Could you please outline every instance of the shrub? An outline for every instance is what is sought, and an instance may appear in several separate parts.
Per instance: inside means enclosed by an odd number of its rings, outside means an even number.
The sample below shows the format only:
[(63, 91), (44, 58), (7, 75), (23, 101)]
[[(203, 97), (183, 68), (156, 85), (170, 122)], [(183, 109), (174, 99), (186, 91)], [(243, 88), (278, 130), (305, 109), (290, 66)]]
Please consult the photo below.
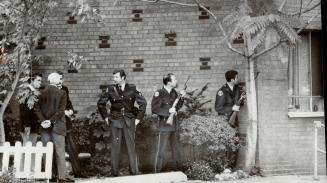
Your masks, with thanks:
[(186, 172), (187, 177), (194, 180), (207, 180), (205, 181), (211, 180), (213, 179), (215, 174), (214, 173), (212, 169), (208, 163), (208, 162), (201, 160), (199, 161), (197, 161), (190, 163), (190, 167)]
[(31, 183), (36, 181), (33, 180), (28, 180), (16, 179), (14, 176), (14, 172), (13, 168), (9, 168), (9, 170), (3, 173), (0, 177), (0, 182), (3, 183)]
[[(92, 155), (89, 161), (85, 165), (83, 175), (88, 176), (93, 176), (97, 175), (106, 176), (111, 176), (111, 162), (110, 158), (111, 150), (111, 145), (110, 128), (102, 119), (98, 111), (96, 111), (87, 117), (75, 119), (73, 123), (73, 130), (74, 138), (79, 146), (80, 148), (80, 152), (90, 152)], [(153, 116), (145, 116), (144, 118), (138, 126), (135, 134), (136, 136), (136, 147), (137, 153), (140, 159), (144, 159), (151, 160), (150, 156), (152, 155), (152, 148), (155, 141), (155, 133), (157, 117)], [(120, 164), (120, 175), (128, 175), (128, 163), (125, 168), (124, 159)], [(142, 161), (142, 167), (142, 172), (152, 171), (152, 165), (149, 164), (152, 162), (146, 162)], [(124, 152), (126, 149), (123, 141), (121, 150), (122, 154), (120, 157), (122, 160), (127, 153)]]
[(73, 129), (72, 127), (75, 143), (79, 146), (80, 152), (88, 152), (92, 154), (97, 150), (107, 149), (111, 148), (109, 147), (110, 141), (110, 129), (106, 123), (102, 120), (100, 115), (97, 111), (84, 118), (78, 118), (73, 120), (72, 123)]
[(188, 143), (197, 146), (202, 146), (206, 148), (211, 152), (214, 152), (222, 150), (231, 151), (236, 151), (239, 147), (239, 139), (236, 135), (237, 131), (233, 128), (231, 128), (227, 121), (226, 117), (222, 116), (213, 115), (205, 116), (194, 115), (189, 118), (183, 120), (181, 124), (181, 131), (182, 129), (181, 138), (184, 143)]
[(215, 175), (215, 180), (220, 181), (227, 181), (240, 179), (249, 178), (249, 175), (245, 172), (241, 170), (238, 170), (232, 173), (231, 170), (227, 169), (226, 169), (220, 174)]
[(108, 149), (103, 149), (101, 150), (97, 150), (95, 154), (91, 157), (89, 166), (88, 164), (87, 167), (87, 172), (83, 173), (86, 174), (89, 176), (99, 175), (106, 176), (110, 176), (111, 174), (111, 167), (110, 150)]
[[(190, 144), (193, 146), (193, 161), (202, 160), (208, 163), (208, 164), (215, 173), (221, 172), (228, 167), (232, 167), (234, 159), (229, 156), (235, 154), (240, 145), (239, 144), (239, 139), (236, 135), (237, 131), (228, 124), (226, 117), (222, 116), (212, 115), (204, 116), (194, 115), (189, 118), (182, 119), (181, 128), (181, 139), (183, 143)], [(202, 156), (198, 157), (197, 156), (196, 150), (200, 151), (201, 155)]]

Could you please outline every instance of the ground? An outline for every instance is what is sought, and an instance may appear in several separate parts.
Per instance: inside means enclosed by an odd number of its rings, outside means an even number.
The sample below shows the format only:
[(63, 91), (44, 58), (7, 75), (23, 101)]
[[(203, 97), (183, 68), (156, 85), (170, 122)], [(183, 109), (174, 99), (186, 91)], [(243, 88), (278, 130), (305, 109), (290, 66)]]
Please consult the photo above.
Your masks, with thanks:
[[(192, 180), (181, 182), (177, 182), (180, 183), (216, 183), (220, 182), (233, 183), (323, 183), (327, 182), (327, 176), (319, 176), (319, 180), (314, 180), (312, 175), (286, 175), (284, 176), (275, 176), (257, 177), (257, 176), (246, 179), (227, 181), (204, 181)], [(106, 178), (102, 179), (97, 179), (91, 178), (89, 179), (78, 179), (77, 178), (76, 183), (85, 183), (92, 182), (103, 183), (112, 182), (112, 178), (110, 181)], [(130, 183), (134, 182), (132, 178)]]

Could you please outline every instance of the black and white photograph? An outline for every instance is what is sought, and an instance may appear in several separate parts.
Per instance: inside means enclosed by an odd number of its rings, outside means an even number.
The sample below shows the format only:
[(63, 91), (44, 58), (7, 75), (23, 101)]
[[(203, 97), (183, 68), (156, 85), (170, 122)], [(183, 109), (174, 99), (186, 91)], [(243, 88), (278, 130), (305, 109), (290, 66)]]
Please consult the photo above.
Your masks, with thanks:
[(325, 115), (326, 73), (327, 44), (323, 41), (326, 37), (327, 2), (320, 0), (0, 0), (0, 183), (210, 183), (327, 183), (327, 168)]

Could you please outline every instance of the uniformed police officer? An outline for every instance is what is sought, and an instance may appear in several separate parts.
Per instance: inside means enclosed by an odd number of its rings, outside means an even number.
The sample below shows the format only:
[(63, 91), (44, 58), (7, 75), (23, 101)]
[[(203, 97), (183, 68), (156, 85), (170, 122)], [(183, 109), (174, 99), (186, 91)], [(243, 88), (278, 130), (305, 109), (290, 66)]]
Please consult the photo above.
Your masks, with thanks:
[(215, 108), (215, 109), (218, 113), (218, 115), (224, 115), (229, 119), (233, 112), (234, 111), (239, 111), (240, 107), (241, 106), (236, 105), (240, 97), (240, 88), (238, 85), (238, 72), (234, 70), (230, 70), (225, 73), (225, 77), (227, 82), (219, 89), (216, 95)]
[[(226, 116), (228, 120), (231, 116), (234, 110), (235, 111), (239, 111), (240, 107), (239, 105), (236, 105), (240, 97), (240, 88), (238, 84), (238, 72), (234, 70), (230, 70), (225, 73), (225, 78), (227, 82), (219, 89), (216, 95), (215, 108), (215, 109), (218, 113), (218, 115), (222, 115)], [(233, 151), (235, 152), (229, 152), (225, 155), (227, 155), (227, 160), (228, 158), (231, 163), (231, 168), (235, 168), (237, 159), (238, 151)], [(235, 126), (238, 126), (238, 120), (236, 116)]]
[[(111, 123), (111, 132), (112, 141), (111, 152), (112, 174), (114, 176), (119, 176), (119, 158), (121, 146), (122, 136), (124, 137), (127, 148), (129, 160), (130, 167), (130, 171), (132, 175), (138, 174), (138, 162), (136, 153), (135, 148), (135, 128), (138, 123), (143, 119), (146, 109), (147, 104), (145, 99), (139, 91), (137, 91), (136, 86), (125, 82), (126, 76), (124, 70), (115, 70), (113, 73), (113, 79), (115, 84), (108, 86), (107, 91), (102, 94), (98, 102), (98, 108), (101, 115), (108, 125)], [(105, 106), (109, 99), (110, 101), (111, 105), (109, 116)], [(135, 101), (139, 105), (138, 110), (134, 107)]]
[[(164, 155), (166, 147), (169, 141), (171, 146), (172, 151), (172, 155), (176, 169), (181, 156), (180, 150), (179, 131), (179, 126), (176, 115), (178, 110), (182, 107), (183, 103), (183, 98), (177, 103), (176, 107), (173, 107), (173, 104), (179, 95), (174, 88), (178, 87), (177, 86), (177, 82), (176, 78), (174, 74), (170, 73), (163, 77), (163, 82), (164, 86), (156, 91), (152, 99), (151, 106), (152, 112), (158, 116), (159, 125), (158, 134), (158, 142), (156, 150), (154, 166), (155, 173), (160, 172), (163, 166), (164, 160)], [(171, 124), (167, 124), (167, 120), (170, 114), (174, 114), (173, 123)], [(186, 93), (183, 89), (180, 93), (181, 97), (184, 97)]]

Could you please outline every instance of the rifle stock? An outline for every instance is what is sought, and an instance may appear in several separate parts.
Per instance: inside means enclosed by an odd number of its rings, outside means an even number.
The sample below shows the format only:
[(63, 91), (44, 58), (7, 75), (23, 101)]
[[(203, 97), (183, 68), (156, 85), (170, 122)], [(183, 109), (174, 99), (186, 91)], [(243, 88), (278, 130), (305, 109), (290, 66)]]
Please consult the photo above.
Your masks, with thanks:
[[(170, 114), (166, 122), (167, 124), (172, 125), (173, 123), (174, 114), (175, 115), (177, 114), (175, 113), (170, 113)], [(180, 95), (179, 95), (174, 102), (172, 106), (172, 108), (175, 108), (179, 101), (181, 97)]]
[[(237, 122), (236, 118), (237, 120), (238, 111), (233, 111), (233, 112), (229, 119), (228, 118), (228, 122), (232, 128), (235, 128), (237, 126), (236, 122)], [(241, 96), (236, 105), (240, 106), (241, 104), (241, 103), (245, 97), (245, 93), (244, 91), (241, 95)]]
[(175, 114), (173, 113), (171, 113), (168, 118), (166, 123), (170, 125), (174, 124), (173, 123), (173, 119)]
[(236, 126), (236, 119), (238, 111), (237, 113), (237, 111), (233, 111), (232, 115), (231, 116), (228, 121), (228, 122), (232, 128), (235, 128)]
[[(173, 123), (174, 115), (178, 114), (176, 113), (170, 113), (170, 114), (166, 122), (167, 124), (172, 125)], [(176, 107), (178, 103), (181, 98), (181, 94), (178, 94), (178, 96), (175, 100), (172, 106), (172, 108), (175, 108)], [(190, 78), (190, 77), (189, 75), (184, 85), (184, 89), (185, 91), (187, 87), (187, 83)]]

